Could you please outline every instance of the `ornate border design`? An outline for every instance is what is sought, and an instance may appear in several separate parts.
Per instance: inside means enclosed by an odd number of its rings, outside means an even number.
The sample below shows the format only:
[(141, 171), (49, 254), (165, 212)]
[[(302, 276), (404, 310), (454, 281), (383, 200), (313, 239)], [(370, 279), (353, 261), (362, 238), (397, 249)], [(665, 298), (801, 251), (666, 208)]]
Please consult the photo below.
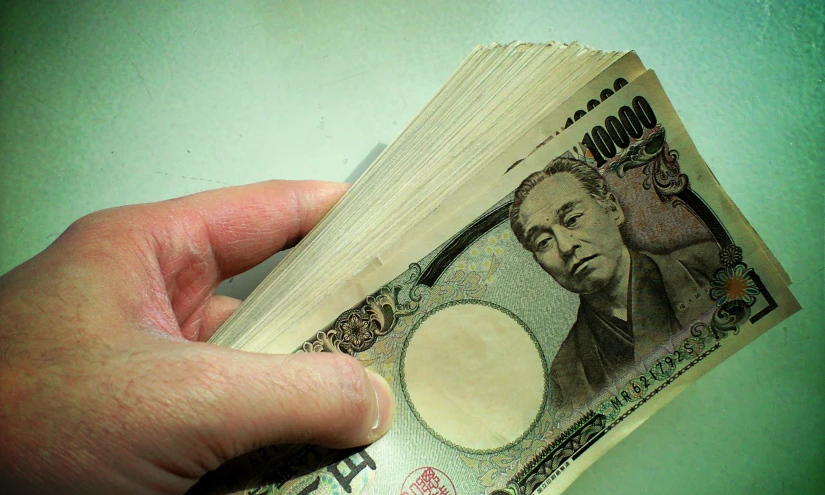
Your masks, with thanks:
[[(421, 267), (416, 264), (410, 264), (408, 280), (398, 285), (387, 285), (365, 299), (362, 304), (340, 314), (331, 325), (316, 334), (314, 338), (304, 342), (300, 350), (307, 352), (340, 352), (353, 355), (367, 350), (377, 343), (378, 338), (386, 335), (394, 329), (399, 318), (414, 314), (419, 307), (421, 296), (416, 283), (421, 273)], [(406, 302), (400, 303), (402, 288), (411, 284), (412, 288), (408, 290)]]

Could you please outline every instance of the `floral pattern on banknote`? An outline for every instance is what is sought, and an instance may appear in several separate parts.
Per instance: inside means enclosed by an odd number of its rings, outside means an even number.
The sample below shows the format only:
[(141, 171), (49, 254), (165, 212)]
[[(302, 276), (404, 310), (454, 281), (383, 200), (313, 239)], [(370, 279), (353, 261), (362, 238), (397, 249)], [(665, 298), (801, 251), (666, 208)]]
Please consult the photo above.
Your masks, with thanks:
[(711, 297), (716, 300), (718, 305), (721, 306), (730, 301), (742, 301), (746, 304), (753, 304), (757, 295), (759, 295), (759, 291), (754, 281), (751, 277), (753, 270), (740, 263), (731, 267), (726, 267), (718, 271), (716, 279), (712, 281)]

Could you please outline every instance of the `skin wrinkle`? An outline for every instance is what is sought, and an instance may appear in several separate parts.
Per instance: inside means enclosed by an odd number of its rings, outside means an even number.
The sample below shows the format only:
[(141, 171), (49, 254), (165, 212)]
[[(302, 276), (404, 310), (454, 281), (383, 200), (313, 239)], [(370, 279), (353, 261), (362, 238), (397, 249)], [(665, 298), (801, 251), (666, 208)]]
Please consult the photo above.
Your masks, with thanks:
[[(289, 213), (288, 219), (304, 219), (304, 215), (301, 215), (302, 209), (302, 202), (296, 190), (293, 190), (287, 195), (288, 201), (286, 208)], [(306, 236), (305, 222), (300, 222), (299, 220), (296, 236), (301, 237)], [(285, 244), (291, 243), (293, 239), (282, 239)]]
[(176, 295), (172, 301), (172, 307), (178, 317), (178, 324), (183, 327), (183, 322), (187, 321), (194, 313), (198, 309), (206, 302), (217, 284), (209, 275), (209, 266), (207, 262), (201, 260), (193, 261), (191, 268), (182, 270), (176, 276), (177, 285), (179, 289)]
[(209, 300), (205, 300), (181, 326), (181, 335), (187, 340), (194, 341), (198, 341), (203, 327), (204, 314)]
[[(179, 318), (177, 314), (175, 301), (179, 299), (179, 292), (177, 280), (174, 276), (165, 275), (164, 258), (168, 256), (169, 249), (160, 246), (170, 246), (169, 236), (164, 235), (164, 239), (159, 239), (156, 229), (146, 229), (143, 237), (149, 242), (152, 255), (145, 258), (144, 267), (148, 276), (143, 277), (142, 295), (146, 296), (146, 302), (140, 305), (138, 312), (151, 322), (160, 320), (162, 325), (171, 335), (182, 336), (179, 327)], [(185, 267), (185, 260), (180, 263)], [(177, 260), (173, 259), (173, 263)]]
[[(177, 316), (177, 323), (182, 329), (186, 329), (184, 322), (197, 320), (198, 316), (194, 314), (203, 308), (222, 277), (213, 269), (219, 265), (212, 247), (213, 241), (206, 222), (200, 221), (200, 228), (186, 229), (176, 223), (162, 232), (155, 232), (154, 228), (150, 229), (154, 237), (162, 236), (167, 242), (159, 243), (167, 248), (157, 250), (156, 257), (160, 272), (164, 279), (172, 310)], [(197, 336), (197, 330), (182, 332), (185, 337)], [(184, 242), (168, 241), (175, 238), (181, 238)]]
[(169, 302), (170, 296), (163, 282), (163, 278), (157, 254), (160, 250), (160, 241), (151, 230), (140, 230), (135, 241), (139, 246), (141, 242), (145, 249), (139, 250), (138, 267), (132, 272), (135, 279), (135, 287), (143, 287), (142, 295), (146, 298), (140, 300), (129, 315), (142, 328), (150, 334), (159, 335), (158, 329), (162, 329), (165, 334), (171, 336), (178, 336), (177, 328), (177, 319)]
[[(213, 246), (217, 245), (217, 239), (210, 229), (209, 223), (204, 220), (200, 221), (201, 229), (196, 230), (193, 236), (205, 235), (207, 241), (203, 251), (199, 250), (201, 242), (193, 237), (187, 237), (190, 257), (194, 259), (190, 264), (191, 275), (184, 269), (177, 275), (177, 286), (189, 287), (189, 295), (185, 288), (179, 297), (183, 297), (187, 300), (200, 301), (189, 313), (183, 312), (179, 318), (181, 334), (189, 340), (197, 340), (202, 328), (202, 324), (205, 312), (216, 287), (223, 278), (220, 263)], [(190, 275), (193, 280), (186, 280)], [(173, 299), (173, 309), (176, 301)]]

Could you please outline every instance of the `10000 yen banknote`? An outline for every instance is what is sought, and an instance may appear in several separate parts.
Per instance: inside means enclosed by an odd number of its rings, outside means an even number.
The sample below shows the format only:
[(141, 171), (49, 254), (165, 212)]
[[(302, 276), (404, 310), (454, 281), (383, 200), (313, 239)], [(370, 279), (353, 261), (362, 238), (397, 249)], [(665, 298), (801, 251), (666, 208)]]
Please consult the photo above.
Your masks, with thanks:
[(560, 493), (587, 466), (701, 374), (798, 309), (771, 255), (729, 199), (699, 155), (651, 70), (621, 88), (479, 193), (468, 189), (435, 213), (418, 239), (401, 239), (382, 259), (382, 266), (353, 280), (353, 287), (371, 287), (368, 292), (337, 293), (299, 327), (281, 336), (272, 352), (345, 352), (387, 378), (396, 393), (396, 424), (384, 438), (361, 450), (341, 452), (305, 447), (263, 449), (245, 459), (256, 471), (250, 483), (235, 487), (253, 494), (375, 494), (379, 495)]

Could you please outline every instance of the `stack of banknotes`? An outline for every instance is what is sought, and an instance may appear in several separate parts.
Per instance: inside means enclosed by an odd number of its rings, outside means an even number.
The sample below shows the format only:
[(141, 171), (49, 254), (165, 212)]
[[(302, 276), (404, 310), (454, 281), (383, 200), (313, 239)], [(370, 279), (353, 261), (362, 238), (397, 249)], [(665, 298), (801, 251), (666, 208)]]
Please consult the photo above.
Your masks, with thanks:
[(578, 45), (517, 43), (477, 47), (429, 102), (307, 237), (287, 256), (211, 340), (219, 345), (266, 353), (327, 352), (350, 354), (387, 379), (396, 396), (396, 420), (388, 434), (373, 445), (346, 452), (307, 446), (268, 447), (231, 462), (199, 483), (198, 489), (214, 493), (282, 494), (515, 495), (560, 493), (588, 466), (702, 374), (799, 309), (785, 271), (728, 197), (697, 150), (652, 70), (646, 70), (634, 52), (603, 52)]

